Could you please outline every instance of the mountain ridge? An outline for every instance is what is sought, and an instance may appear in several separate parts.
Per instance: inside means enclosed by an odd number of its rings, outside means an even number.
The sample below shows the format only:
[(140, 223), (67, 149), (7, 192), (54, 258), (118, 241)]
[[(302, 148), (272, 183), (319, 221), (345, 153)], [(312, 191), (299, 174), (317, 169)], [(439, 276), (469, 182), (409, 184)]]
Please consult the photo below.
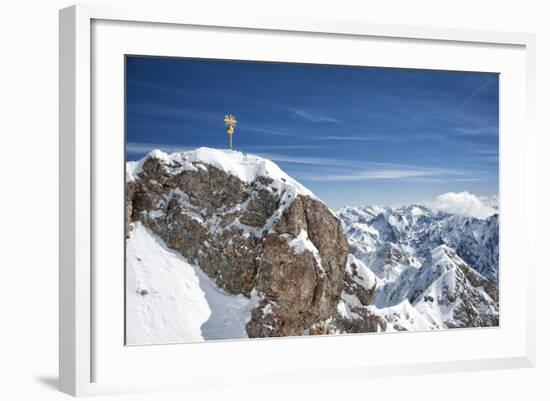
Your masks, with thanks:
[[(203, 312), (196, 317), (201, 322), (191, 322), (193, 339), (182, 335), (179, 342), (224, 338), (218, 322), (226, 312), (244, 326), (228, 329), (227, 338), (286, 336), (404, 330), (430, 330), (446, 328), (498, 325), (498, 214), (485, 218), (468, 217), (419, 205), (409, 205), (398, 208), (369, 206), (343, 208), (333, 212), (314, 194), (268, 159), (230, 150), (199, 148), (194, 150), (169, 154), (155, 150), (140, 160), (127, 163), (126, 186), (126, 208), (127, 266), (130, 270), (128, 290), (130, 327), (151, 335), (133, 337), (137, 343), (163, 342), (161, 328), (150, 327), (159, 320), (154, 315), (166, 316), (166, 291), (185, 300), (190, 293)], [(172, 265), (161, 267), (151, 258), (139, 254), (139, 244), (186, 270), (186, 275), (175, 275), (183, 284), (168, 288), (147, 288), (147, 278), (158, 268), (170, 271)], [(167, 342), (173, 342), (177, 327), (183, 327), (181, 309), (175, 308), (167, 320), (178, 320), (165, 330), (171, 334)], [(219, 308), (219, 299), (235, 308), (237, 315)], [(411, 280), (422, 284), (402, 288)]]
[[(202, 148), (192, 151), (169, 154), (155, 150), (138, 162), (129, 164), (126, 189), (127, 239), (133, 242), (136, 223), (142, 224), (168, 248), (181, 254), (188, 263), (204, 272), (221, 291), (233, 296), (257, 297), (259, 300), (246, 324), (245, 332), (251, 337), (300, 335), (314, 325), (330, 317), (335, 313), (342, 287), (347, 255), (347, 242), (336, 215), (307, 189), (287, 175), (274, 163), (266, 159), (233, 151)], [(157, 294), (144, 288), (153, 308)], [(130, 315), (130, 319), (141, 319), (141, 315)]]

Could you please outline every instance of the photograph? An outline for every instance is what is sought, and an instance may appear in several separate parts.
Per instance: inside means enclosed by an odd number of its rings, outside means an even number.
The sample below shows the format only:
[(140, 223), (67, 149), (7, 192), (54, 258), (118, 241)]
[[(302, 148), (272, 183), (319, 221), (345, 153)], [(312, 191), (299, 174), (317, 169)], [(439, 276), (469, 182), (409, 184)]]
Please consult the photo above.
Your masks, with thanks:
[(371, 66), (292, 63), (255, 60), (232, 60), (125, 55), (125, 162), (124, 215), (125, 265), (125, 345), (146, 345), (320, 335), (339, 335), (499, 327), (499, 73), (412, 69)]

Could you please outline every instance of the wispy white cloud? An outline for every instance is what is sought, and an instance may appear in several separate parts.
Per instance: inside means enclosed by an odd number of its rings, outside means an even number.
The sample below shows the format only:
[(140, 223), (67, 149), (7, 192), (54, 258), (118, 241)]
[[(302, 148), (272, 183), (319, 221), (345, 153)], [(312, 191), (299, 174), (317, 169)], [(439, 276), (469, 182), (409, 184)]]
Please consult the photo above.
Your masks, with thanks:
[(153, 143), (130, 142), (126, 142), (126, 152), (133, 154), (144, 154), (150, 152), (151, 150), (158, 149), (166, 152), (183, 151), (190, 150), (190, 147), (177, 146), (165, 144)]
[(296, 144), (294, 145), (245, 145), (239, 148), (245, 150), (260, 151), (279, 150), (283, 150), (299, 149), (303, 150), (310, 149), (320, 149), (326, 147), (322, 145), (312, 144)]
[(440, 178), (444, 175), (440, 171), (427, 169), (416, 169), (412, 168), (406, 169), (376, 169), (375, 168), (366, 170), (346, 173), (347, 174), (321, 175), (314, 175), (307, 177), (311, 180), (318, 181), (338, 182), (347, 181), (357, 181), (380, 180), (400, 180), (420, 178)]
[(291, 132), (283, 129), (272, 129), (260, 127), (245, 125), (241, 125), (237, 127), (239, 131), (245, 131), (271, 135), (284, 136), (298, 137), (298, 136)]
[(479, 87), (455, 110), (455, 112), (459, 112), (461, 110), (469, 103), (480, 93), (491, 83), (499, 76), (495, 75), (489, 78), (486, 82)]
[(340, 120), (337, 119), (322, 113), (312, 112), (300, 109), (290, 109), (293, 116), (310, 122), (317, 123), (325, 122), (326, 123), (340, 123)]
[(302, 179), (308, 179), (313, 181), (330, 182), (376, 181), (410, 181), (428, 183), (455, 182), (477, 182), (484, 181), (486, 177), (467, 177), (454, 174), (449, 174), (442, 171), (423, 169), (370, 169), (368, 170), (339, 174), (310, 175), (306, 174), (302, 175)]
[(126, 83), (127, 83), (128, 86), (137, 86), (149, 89), (152, 89), (162, 91), (168, 91), (172, 93), (179, 93), (182, 91), (180, 90), (173, 89), (175, 88), (171, 86), (163, 86), (149, 82), (132, 79), (127, 79)]
[(147, 102), (141, 102), (137, 103), (128, 104), (128, 112), (134, 114), (147, 116), (152, 118), (163, 119), (171, 118), (172, 119), (178, 119), (213, 122), (218, 122), (221, 126), (223, 123), (223, 113), (219, 113), (211, 111), (205, 110), (175, 107), (171, 105)]
[(344, 136), (332, 135), (330, 136), (321, 136), (314, 138), (319, 140), (336, 141), (378, 141), (393, 140), (389, 137), (375, 136), (366, 136), (352, 135)]
[(476, 127), (458, 127), (453, 129), (452, 131), (460, 135), (468, 136), (489, 135), (498, 135), (499, 131), (498, 126), (480, 126)]
[(499, 150), (497, 149), (479, 149), (474, 151), (475, 155), (473, 158), (473, 160), (486, 164), (488, 163), (490, 164), (499, 162)]
[(261, 156), (279, 163), (285, 163), (306, 166), (312, 171), (296, 171), (295, 173), (301, 179), (326, 182), (343, 182), (377, 180), (413, 180), (421, 182), (441, 182), (446, 181), (469, 182), (480, 181), (484, 179), (480, 174), (465, 170), (455, 169), (405, 165), (390, 163), (364, 162), (344, 159), (315, 157), (293, 156), (270, 153), (262, 153)]
[(497, 149), (479, 149), (474, 152), (480, 155), (497, 155), (499, 154), (499, 150)]
[(318, 157), (298, 156), (281, 154), (271, 153), (260, 153), (258, 155), (276, 162), (283, 162), (296, 164), (311, 165), (322, 167), (335, 167), (358, 168), (365, 164), (361, 162), (353, 161), (342, 159)]
[[(299, 166), (297, 170), (290, 168), (299, 179), (323, 182), (383, 181), (400, 180), (414, 181), (427, 183), (451, 181), (460, 182), (473, 182), (482, 181), (487, 178), (479, 173), (457, 169), (450, 169), (388, 163), (368, 162), (334, 158), (300, 156), (272, 153), (266, 153), (258, 152), (257, 155), (271, 160), (277, 163)], [(156, 143), (149, 143), (127, 142), (126, 151), (131, 154), (144, 154), (154, 149), (158, 149), (168, 152), (191, 150), (189, 147)], [(277, 145), (267, 148), (278, 149)], [(248, 147), (243, 150), (252, 148)]]
[[(167, 144), (155, 143), (127, 142), (126, 147), (126, 152), (133, 154), (144, 154), (156, 149), (166, 152), (186, 151), (194, 149), (193, 147), (180, 146)], [(311, 145), (305, 144), (303, 145), (254, 145), (244, 146), (239, 150), (244, 151), (266, 150), (271, 149), (275, 150), (306, 149), (314, 149), (320, 147), (319, 145)], [(286, 156), (269, 153), (255, 152), (258, 155), (277, 161), (283, 161), (294, 162), (302, 164), (320, 164), (324, 159), (307, 158)]]

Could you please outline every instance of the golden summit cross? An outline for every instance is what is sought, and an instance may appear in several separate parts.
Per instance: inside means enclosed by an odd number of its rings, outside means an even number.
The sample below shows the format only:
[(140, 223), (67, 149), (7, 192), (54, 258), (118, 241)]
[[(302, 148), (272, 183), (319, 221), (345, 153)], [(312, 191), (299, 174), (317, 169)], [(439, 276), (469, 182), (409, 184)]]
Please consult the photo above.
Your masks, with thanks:
[(229, 141), (230, 149), (232, 149), (232, 136), (234, 132), (234, 129), (237, 123), (235, 116), (231, 114), (226, 114), (224, 120), (227, 128), (227, 132), (229, 136)]

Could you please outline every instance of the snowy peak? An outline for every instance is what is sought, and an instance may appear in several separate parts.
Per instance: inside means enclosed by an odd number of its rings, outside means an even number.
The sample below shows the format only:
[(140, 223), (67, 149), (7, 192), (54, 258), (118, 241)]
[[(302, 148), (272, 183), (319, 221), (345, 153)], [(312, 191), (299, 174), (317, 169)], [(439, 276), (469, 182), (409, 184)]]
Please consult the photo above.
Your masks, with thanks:
[(440, 326), (449, 328), (458, 327), (474, 327), (495, 326), (499, 325), (499, 308), (498, 289), (488, 280), (467, 265), (453, 250), (446, 246), (442, 246), (433, 250), (431, 259), (426, 262), (419, 271), (416, 279), (417, 287), (411, 298), (411, 302), (419, 312), (428, 317), (431, 322)]
[(429, 263), (434, 266), (439, 266), (447, 270), (460, 264), (465, 264), (457, 255), (455, 251), (447, 245), (443, 244), (435, 248), (430, 252), (430, 256), (428, 260)]
[[(370, 330), (381, 331), (404, 330), (422, 330), (461, 327), (495, 326), (499, 324), (498, 278), (499, 242), (499, 218), (496, 209), (484, 203), (498, 201), (497, 197), (481, 200), (472, 198), (467, 193), (457, 196), (471, 201), (469, 206), (463, 204), (458, 214), (449, 207), (419, 205), (409, 205), (394, 207), (369, 206), (344, 208), (337, 211), (350, 245), (351, 258), (362, 262), (362, 270), (371, 272), (376, 278), (374, 289), (361, 286), (360, 280), (346, 287), (339, 310), (342, 317), (348, 324), (349, 330)], [(485, 211), (486, 218), (473, 217), (472, 209), (477, 213)], [(438, 199), (446, 201), (448, 206), (450, 198), (458, 199), (447, 195)]]
[(245, 183), (249, 184), (261, 177), (268, 178), (282, 185), (293, 186), (298, 190), (299, 194), (313, 196), (312, 192), (282, 171), (274, 162), (264, 158), (231, 150), (201, 147), (194, 150), (179, 152), (168, 154), (158, 149), (150, 152), (138, 162), (127, 162), (127, 181), (134, 181), (139, 174), (143, 174), (146, 162), (151, 159), (157, 159), (170, 175), (176, 175), (186, 171), (197, 171), (208, 166), (216, 168), (228, 174), (236, 177)]
[[(422, 319), (415, 318), (416, 323), (412, 327), (420, 331), (427, 327), (433, 328), (474, 327), (499, 325), (499, 310), (498, 289), (488, 280), (474, 270), (456, 254), (453, 249), (443, 244), (433, 249), (420, 268), (410, 267), (404, 270), (399, 277), (378, 287), (373, 299), (372, 305), (365, 305), (371, 313), (378, 316), (396, 329), (405, 329), (409, 330), (412, 324), (409, 317), (414, 315), (409, 310), (414, 309), (416, 315), (421, 315)], [(396, 314), (396, 310), (406, 311), (406, 314)]]
[[(182, 256), (185, 265), (203, 273), (212, 286), (228, 297), (214, 297), (214, 292), (206, 292), (205, 310), (213, 310), (217, 299), (227, 299), (230, 304), (241, 305), (242, 297), (258, 299), (256, 303), (244, 303), (245, 308), (238, 315), (247, 317), (245, 322), (240, 321), (241, 335), (253, 337), (300, 335), (322, 321), (334, 315), (344, 283), (348, 244), (338, 218), (305, 187), (287, 175), (275, 164), (269, 160), (235, 151), (200, 148), (192, 151), (167, 154), (160, 151), (153, 151), (140, 161), (128, 164), (126, 190), (127, 237), (130, 243), (135, 239), (135, 230), (143, 226), (151, 237)], [(206, 339), (219, 338), (217, 334), (199, 324), (194, 336)], [(130, 265), (137, 275), (142, 265), (137, 262)], [(133, 297), (139, 306), (140, 297)], [(229, 330), (226, 338), (233, 338)]]
[(341, 221), (349, 240), (352, 253), (378, 273), (380, 266), (385, 266), (388, 252), (383, 251), (397, 247), (404, 256), (400, 259), (409, 261), (404, 263), (418, 268), (421, 261), (429, 256), (432, 250), (443, 243), (452, 249), (473, 268), (493, 282), (498, 284), (499, 230), (499, 214), (492, 214), (483, 219), (448, 212), (419, 205), (394, 207), (347, 207), (336, 212)]

